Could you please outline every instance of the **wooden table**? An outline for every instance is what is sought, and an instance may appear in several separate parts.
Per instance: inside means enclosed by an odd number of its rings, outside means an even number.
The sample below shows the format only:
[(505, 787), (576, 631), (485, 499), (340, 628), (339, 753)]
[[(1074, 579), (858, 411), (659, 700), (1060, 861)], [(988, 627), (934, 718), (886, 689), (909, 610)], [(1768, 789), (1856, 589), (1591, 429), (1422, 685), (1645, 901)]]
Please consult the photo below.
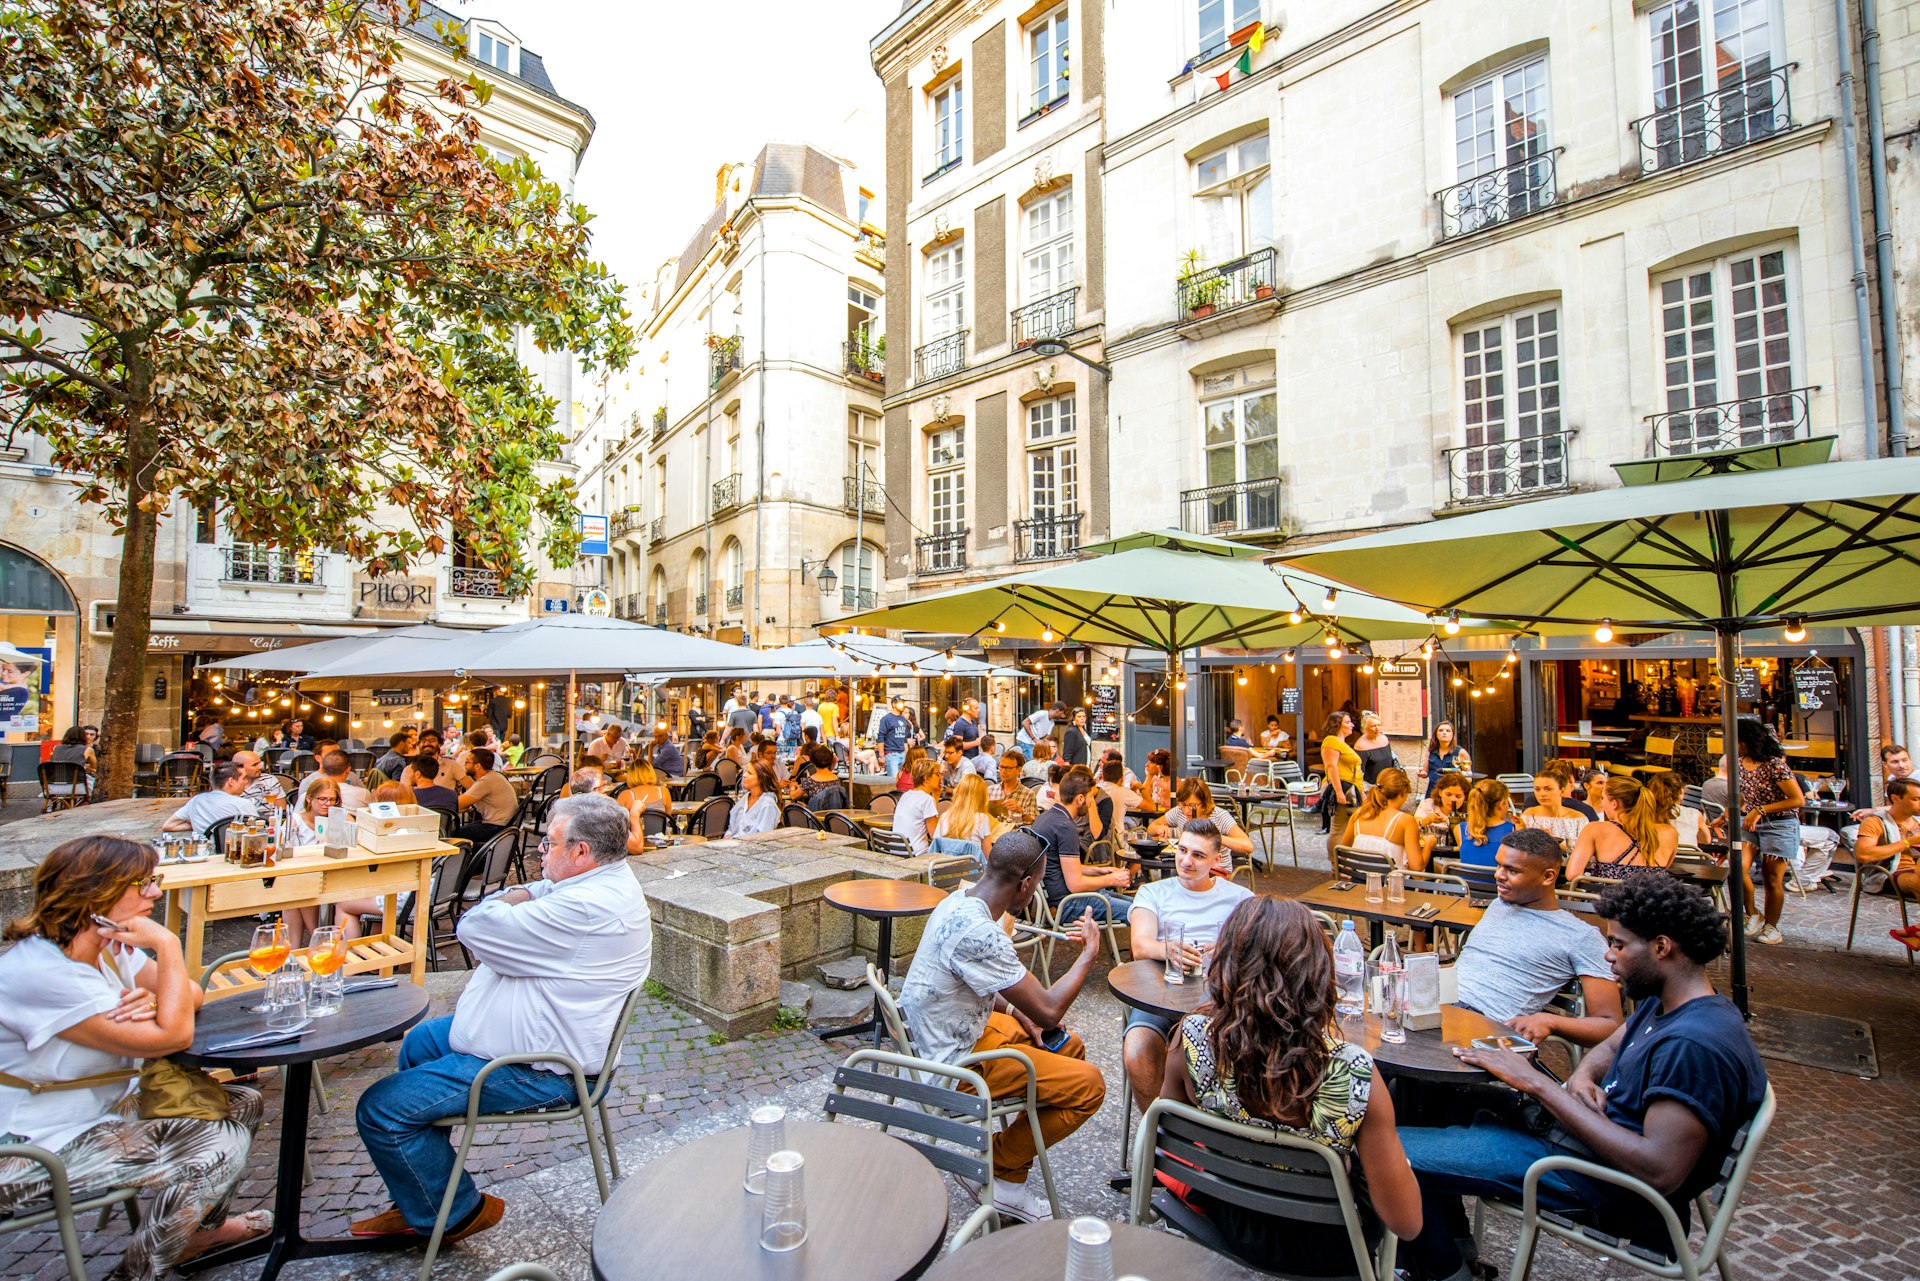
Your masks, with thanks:
[(284, 1264), (299, 1259), (380, 1250), (407, 1249), (419, 1243), (418, 1236), (310, 1239), (300, 1235), (304, 1158), (309, 1140), (309, 1114), (315, 1061), (398, 1038), (425, 1017), (430, 999), (421, 986), (403, 985), (347, 994), (337, 1014), (314, 1019), (296, 1040), (252, 1050), (218, 1054), (207, 1047), (265, 1029), (265, 1019), (245, 1001), (227, 1001), (206, 1006), (197, 1016), (193, 1044), (174, 1058), (191, 1066), (229, 1069), (242, 1074), (275, 1065), (285, 1068), (272, 1230), (267, 1235), (208, 1252), (177, 1266), (187, 1273), (266, 1255), (260, 1281), (272, 1281)]
[[(1435, 926), (1456, 924), (1448, 915), (1455, 910), (1467, 907), (1467, 899), (1462, 895), (1407, 890), (1402, 902), (1386, 900), (1384, 884), (1381, 902), (1368, 901), (1365, 881), (1357, 881), (1347, 890), (1336, 889), (1339, 880), (1330, 880), (1294, 897), (1302, 904), (1335, 917), (1350, 916), (1369, 921), (1374, 945), (1379, 944), (1382, 927), (1386, 925), (1402, 925), (1422, 930), (1432, 930)], [(1415, 909), (1433, 905), (1441, 910), (1434, 918), (1414, 918), (1408, 914)], [(1476, 910), (1474, 924), (1480, 919)]]
[[(878, 925), (877, 964), (883, 979), (890, 977), (892, 923), (895, 918), (926, 915), (947, 898), (947, 892), (918, 881), (875, 879), (844, 880), (828, 886), (822, 895), (827, 902), (857, 917), (875, 919)], [(827, 1039), (872, 1031), (877, 1049), (881, 1036), (878, 999), (876, 994), (873, 1015), (863, 1022), (820, 1032), (820, 1036)]]
[[(924, 1274), (924, 1281), (1058, 1281), (1064, 1275), (1070, 1223), (1055, 1221), (1020, 1226), (980, 1236)], [(1263, 1275), (1175, 1234), (1113, 1221), (1111, 1242), (1114, 1276), (1134, 1275), (1159, 1281), (1258, 1281)]]
[(759, 1247), (763, 1199), (742, 1189), (749, 1129), (743, 1125), (675, 1148), (629, 1175), (598, 1213), (590, 1249), (595, 1281), (752, 1281), (891, 1281), (919, 1275), (937, 1255), (949, 1220), (947, 1184), (928, 1160), (901, 1140), (860, 1125), (799, 1121), (790, 1113), (785, 1125), (786, 1145), (802, 1155), (808, 1236), (792, 1252), (772, 1253)]
[(1472, 1067), (1454, 1056), (1453, 1048), (1468, 1048), (1474, 1038), (1519, 1035), (1510, 1027), (1458, 1005), (1441, 1006), (1441, 1027), (1427, 1030), (1407, 1030), (1403, 1042), (1391, 1043), (1381, 1040), (1379, 1018), (1370, 1012), (1362, 1019), (1341, 1019), (1338, 1025), (1341, 1037), (1367, 1050), (1385, 1074), (1447, 1084), (1470, 1084), (1492, 1079), (1483, 1069)]
[(861, 826), (870, 830), (876, 828), (891, 830), (894, 816), (893, 811), (876, 811), (869, 809), (855, 809), (850, 808), (830, 811), (821, 811), (822, 818), (827, 813), (838, 813)]
[[(272, 867), (243, 867), (218, 858), (196, 863), (166, 864), (160, 868), (167, 901), (166, 926), (179, 933), (185, 906), (185, 964), (196, 981), (202, 970), (206, 927), (212, 921), (367, 897), (382, 897), (382, 930), (392, 949), (378, 967), (410, 966), (415, 984), (424, 984), (425, 974), (416, 945), (397, 937), (395, 915), (397, 897), (408, 892), (416, 892), (418, 905), (430, 903), (433, 860), (458, 853), (455, 846), (438, 842), (423, 849), (378, 853), (356, 844), (341, 858), (326, 857), (318, 845), (293, 848)], [(350, 972), (372, 967), (348, 963)]]

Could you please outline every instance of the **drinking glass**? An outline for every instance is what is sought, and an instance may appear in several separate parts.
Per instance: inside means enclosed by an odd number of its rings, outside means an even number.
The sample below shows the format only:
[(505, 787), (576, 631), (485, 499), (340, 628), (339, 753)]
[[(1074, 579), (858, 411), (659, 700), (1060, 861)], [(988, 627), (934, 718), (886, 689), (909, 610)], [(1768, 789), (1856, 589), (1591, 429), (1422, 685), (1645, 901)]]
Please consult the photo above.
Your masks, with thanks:
[(772, 1153), (767, 1159), (761, 1245), (769, 1251), (782, 1252), (796, 1248), (804, 1242), (807, 1235), (802, 1156), (797, 1151), (783, 1150)]
[(785, 1108), (775, 1105), (764, 1105), (751, 1111), (746, 1170), (742, 1185), (751, 1195), (763, 1192), (768, 1159), (772, 1154), (785, 1148), (784, 1125)]
[(314, 976), (310, 986), (308, 1012), (311, 1017), (324, 1017), (337, 1013), (343, 1003), (345, 978), (343, 967), (347, 957), (347, 941), (338, 925), (317, 928), (310, 939), (306, 963)]
[(274, 971), (268, 976), (263, 1006), (268, 1028), (277, 1031), (291, 1030), (308, 1019), (308, 977), (305, 971), (296, 966)]
[(1371, 902), (1381, 902), (1383, 897), (1383, 881), (1382, 874), (1378, 872), (1367, 872), (1366, 877), (1366, 901)]
[(1092, 1217), (1078, 1217), (1070, 1223), (1064, 1281), (1113, 1281), (1113, 1263), (1111, 1249), (1111, 1227), (1105, 1220)]
[(1161, 928), (1161, 940), (1165, 948), (1164, 965), (1164, 975), (1166, 983), (1178, 985), (1185, 982), (1185, 966), (1178, 953), (1184, 946), (1184, 924), (1177, 922), (1165, 922)]
[(1403, 870), (1396, 867), (1388, 874), (1387, 887), (1387, 901), (1396, 903), (1405, 902), (1405, 876)]
[(253, 969), (264, 978), (270, 976), (284, 964), (291, 951), (283, 920), (257, 925), (249, 951), (249, 962)]

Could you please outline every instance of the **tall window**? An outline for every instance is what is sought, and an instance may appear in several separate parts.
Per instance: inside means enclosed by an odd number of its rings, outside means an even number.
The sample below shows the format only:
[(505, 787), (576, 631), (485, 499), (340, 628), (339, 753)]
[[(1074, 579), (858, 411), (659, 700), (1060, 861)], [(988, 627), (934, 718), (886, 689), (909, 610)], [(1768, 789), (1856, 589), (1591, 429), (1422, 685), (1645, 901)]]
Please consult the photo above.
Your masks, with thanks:
[(649, 590), (649, 608), (650, 620), (656, 624), (665, 623), (668, 598), (667, 578), (663, 568), (656, 566), (651, 574)]
[(1031, 78), (1030, 111), (1036, 112), (1067, 97), (1068, 91), (1070, 46), (1068, 8), (1064, 4), (1027, 29)]
[(1268, 136), (1260, 135), (1228, 146), (1194, 163), (1194, 174), (1200, 248), (1203, 265), (1217, 265), (1272, 243), (1272, 199)]
[(1464, 450), (1454, 457), (1455, 498), (1466, 501), (1487, 500), (1535, 489), (1558, 487), (1567, 483), (1564, 437), (1561, 428), (1559, 321), (1557, 306), (1523, 312), (1475, 325), (1460, 336)]
[(1075, 281), (1075, 257), (1072, 189), (1068, 188), (1056, 194), (1033, 202), (1025, 208), (1024, 288), (1026, 301), (1034, 301), (1072, 287)]
[(1272, 389), (1224, 397), (1203, 402), (1207, 503), (1206, 522), (1209, 529), (1260, 530), (1279, 527), (1279, 482), (1276, 396)]
[(879, 472), (881, 419), (858, 411), (849, 413), (847, 437), (845, 476), (848, 482), (847, 507), (875, 511), (881, 506), (878, 493), (869, 490), (869, 486), (877, 487), (878, 482), (872, 478)]
[(1655, 119), (1642, 127), (1642, 144), (1654, 144), (1657, 167), (1668, 167), (1769, 135), (1787, 124), (1783, 85), (1774, 72), (1780, 61), (1768, 19), (1769, 0), (1674, 0), (1648, 11)]
[(709, 579), (708, 559), (704, 549), (696, 548), (690, 560), (689, 579), (690, 611), (696, 614), (706, 613), (708, 603)]
[(1032, 402), (1027, 411), (1027, 463), (1031, 540), (1022, 553), (1036, 559), (1070, 554), (1078, 545), (1078, 517), (1080, 505), (1075, 399), (1068, 396)]
[(511, 74), (514, 70), (512, 59), (515, 47), (511, 42), (484, 30), (478, 30), (474, 44), (474, 55), (479, 61)]
[(742, 545), (738, 539), (728, 538), (723, 546), (722, 557), (724, 572), (725, 604), (729, 613), (739, 613), (744, 604), (744, 554)]
[(653, 515), (655, 519), (662, 519), (666, 516), (667, 496), (667, 463), (664, 458), (657, 461), (654, 466), (655, 484), (654, 483), (655, 497)]
[(1805, 424), (1805, 393), (1794, 391), (1794, 341), (1786, 250), (1777, 249), (1722, 259), (1657, 282), (1660, 314), (1665, 412), (1656, 419), (1657, 443), (1672, 453), (1681, 453), (1777, 442), (1794, 438)]
[(848, 609), (872, 609), (876, 603), (877, 572), (880, 559), (879, 553), (871, 544), (848, 542), (842, 546), (835, 557), (841, 586), (840, 590), (842, 607)]
[(932, 533), (937, 536), (961, 534), (965, 528), (965, 427), (955, 427), (929, 433), (927, 437), (929, 489), (929, 516)]
[(965, 244), (957, 243), (927, 255), (927, 333), (930, 338), (938, 338), (958, 331), (966, 326)]
[(1456, 181), (1464, 184), (1447, 213), (1458, 220), (1461, 233), (1533, 211), (1552, 202), (1547, 79), (1547, 59), (1543, 56), (1485, 79), (1460, 91), (1454, 97)]
[(1260, 0), (1198, 0), (1198, 39), (1196, 60), (1203, 60), (1225, 51), (1231, 35), (1258, 20), (1260, 16)]
[(875, 326), (878, 320), (879, 298), (876, 292), (856, 282), (849, 282), (847, 291), (848, 303), (848, 331), (849, 339), (857, 349), (870, 348), (873, 338), (877, 337)]
[(964, 130), (962, 77), (957, 76), (934, 93), (932, 100), (934, 155), (933, 171), (937, 172), (959, 162), (962, 156)]

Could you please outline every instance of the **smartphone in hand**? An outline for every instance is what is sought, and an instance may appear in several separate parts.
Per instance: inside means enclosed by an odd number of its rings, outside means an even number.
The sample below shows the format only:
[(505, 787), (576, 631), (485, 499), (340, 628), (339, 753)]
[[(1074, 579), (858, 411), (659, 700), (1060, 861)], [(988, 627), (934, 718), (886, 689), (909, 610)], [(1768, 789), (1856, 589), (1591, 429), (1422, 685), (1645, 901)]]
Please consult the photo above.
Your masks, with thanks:
[(1050, 1052), (1057, 1053), (1061, 1052), (1066, 1045), (1070, 1035), (1064, 1028), (1056, 1027), (1044, 1031), (1040, 1039), (1041, 1046)]

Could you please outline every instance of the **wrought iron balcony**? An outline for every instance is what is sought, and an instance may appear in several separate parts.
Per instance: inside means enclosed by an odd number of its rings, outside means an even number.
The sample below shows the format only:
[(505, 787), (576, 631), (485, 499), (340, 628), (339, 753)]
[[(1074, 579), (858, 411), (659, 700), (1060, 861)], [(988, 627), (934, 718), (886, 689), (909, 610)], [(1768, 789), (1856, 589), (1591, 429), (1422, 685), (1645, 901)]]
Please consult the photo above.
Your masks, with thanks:
[(449, 594), (456, 597), (490, 599), (510, 599), (509, 594), (505, 589), (500, 571), (488, 568), (455, 566), (449, 572)]
[(960, 329), (922, 345), (915, 351), (916, 381), (923, 383), (959, 372), (965, 367), (967, 329)]
[(1790, 62), (1660, 110), (1632, 122), (1631, 127), (1639, 141), (1642, 173), (1652, 173), (1674, 168), (1771, 137), (1791, 127), (1789, 72), (1798, 65)]
[(1271, 298), (1275, 294), (1277, 275), (1277, 253), (1269, 247), (1176, 279), (1176, 297), (1179, 314), (1184, 320), (1195, 320)]
[(1059, 515), (1038, 517), (1015, 522), (1016, 544), (1016, 562), (1042, 561), (1067, 558), (1076, 554), (1080, 544), (1081, 512), (1070, 511)]
[(1449, 476), (1449, 503), (1454, 506), (1501, 502), (1565, 490), (1571, 483), (1569, 460), (1572, 429), (1444, 450)]
[(639, 593), (629, 593), (624, 598), (624, 617), (634, 620), (640, 620), (644, 613), (644, 596)]
[(705, 592), (693, 597), (692, 612), (696, 615), (704, 615), (707, 611), (708, 597)]
[(877, 384), (885, 383), (885, 354), (884, 339), (873, 341), (850, 339), (843, 342), (843, 367), (846, 374)]
[(1221, 484), (1185, 491), (1181, 493), (1182, 526), (1188, 533), (1225, 534), (1271, 531), (1280, 528), (1280, 514), (1282, 479), (1277, 476)]
[(638, 532), (644, 525), (644, 519), (638, 511), (627, 510), (615, 514), (612, 523), (612, 531), (615, 536)]
[(874, 481), (865, 481), (853, 476), (844, 476), (843, 481), (844, 492), (843, 510), (858, 511), (868, 514), (884, 515), (886, 503), (884, 486)]
[(668, 422), (667, 409), (663, 406), (654, 411), (651, 422), (652, 438), (656, 440), (666, 433)]
[(1649, 416), (1652, 453), (1677, 456), (1805, 439), (1810, 433), (1809, 402), (1815, 386), (1708, 404)]
[(656, 517), (649, 524), (648, 540), (650, 544), (656, 544), (665, 540), (665, 517)]
[(1532, 214), (1556, 203), (1556, 162), (1564, 148), (1556, 148), (1461, 182), (1438, 193), (1442, 218), (1442, 239), (1452, 239)]
[(667, 623), (668, 613), (667, 606), (663, 603), (655, 604), (654, 611), (654, 622), (656, 626), (664, 627)]
[(737, 336), (722, 341), (709, 351), (709, 390), (718, 389), (729, 376), (742, 368), (741, 339)]
[(1052, 294), (1011, 311), (1014, 347), (1025, 347), (1040, 339), (1065, 336), (1074, 330), (1077, 318), (1076, 305), (1078, 286)]
[(730, 610), (738, 610), (742, 608), (744, 603), (744, 586), (733, 586), (727, 588), (725, 595), (726, 608)]
[(844, 609), (870, 610), (877, 606), (877, 593), (871, 589), (861, 589), (850, 586), (841, 588), (841, 602)]
[(969, 531), (963, 528), (959, 530), (917, 538), (915, 542), (918, 559), (918, 574), (926, 575), (958, 572), (967, 569), (967, 552), (966, 543)]
[(739, 506), (741, 501), (741, 473), (733, 473), (713, 483), (711, 490), (711, 514), (716, 515)]
[(295, 587), (323, 586), (324, 555), (309, 549), (290, 552), (248, 543), (236, 543), (222, 547), (222, 580), (228, 582)]

